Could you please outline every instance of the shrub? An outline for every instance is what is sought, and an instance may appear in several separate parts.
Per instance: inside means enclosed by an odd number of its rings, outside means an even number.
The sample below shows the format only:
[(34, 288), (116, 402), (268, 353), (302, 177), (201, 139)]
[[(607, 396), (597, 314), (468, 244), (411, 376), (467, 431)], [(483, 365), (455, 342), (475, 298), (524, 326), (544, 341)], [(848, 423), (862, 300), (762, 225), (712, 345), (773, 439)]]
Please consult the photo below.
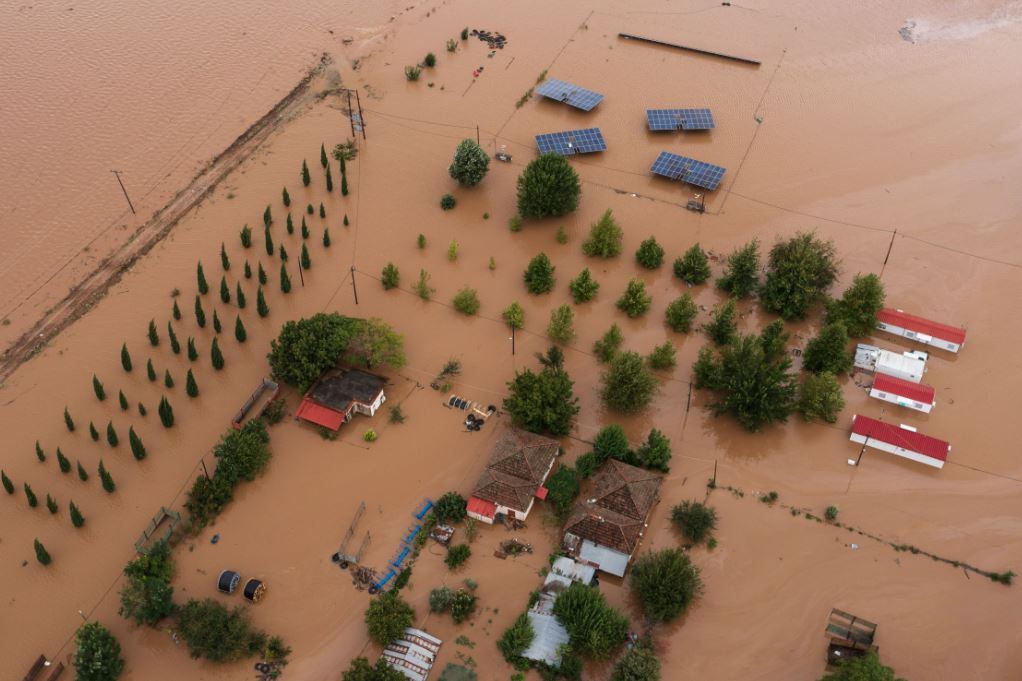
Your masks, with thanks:
[(454, 595), (451, 605), (451, 611), (452, 617), (455, 623), (461, 623), (470, 617), (475, 612), (477, 601), (477, 597), (469, 591), (460, 588)]
[(635, 457), (643, 467), (660, 470), (664, 472), (669, 471), (669, 463), (672, 454), (669, 439), (658, 429), (654, 428), (649, 433), (646, 441), (635, 452)]
[(502, 317), (507, 325), (511, 328), (516, 329), (522, 328), (524, 321), (524, 311), (520, 304), (516, 302), (512, 302), (502, 313)]
[(878, 654), (875, 650), (868, 652), (863, 658), (848, 658), (838, 665), (834, 671), (825, 675), (819, 681), (904, 681), (896, 678), (893, 668), (883, 665), (879, 659)]
[(462, 521), (467, 517), (467, 503), (464, 497), (456, 492), (451, 491), (446, 493), (438, 499), (433, 509), (437, 522), (443, 524)]
[(449, 175), (462, 186), (470, 187), (477, 185), (484, 178), (488, 171), (489, 157), (483, 149), (474, 140), (464, 139), (459, 143), (452, 162), (449, 168)]
[(852, 355), (849, 349), (849, 336), (843, 323), (835, 322), (824, 327), (817, 336), (809, 341), (803, 354), (803, 367), (808, 371), (814, 373), (828, 372), (836, 375), (848, 372), (851, 368), (853, 361)]
[(841, 322), (846, 326), (849, 336), (858, 337), (869, 335), (876, 325), (878, 312), (883, 308), (885, 297), (884, 287), (877, 275), (871, 273), (866, 275), (859, 274), (855, 275), (852, 285), (845, 290), (841, 298), (828, 302), (826, 318), (827, 323)]
[(573, 467), (562, 466), (548, 478), (546, 485), (548, 492), (547, 499), (553, 506), (559, 517), (564, 517), (571, 508), (572, 503), (579, 491), (580, 487), (579, 475)]
[(703, 329), (716, 345), (726, 345), (732, 343), (737, 334), (737, 326), (736, 322), (737, 312), (737, 304), (734, 298), (730, 298), (721, 305), (716, 306), (711, 314), (711, 321), (703, 325)]
[(560, 216), (575, 210), (578, 205), (581, 189), (578, 176), (568, 161), (561, 155), (554, 153), (547, 153), (530, 162), (519, 177), (517, 183), (517, 198), (518, 214), (525, 218), (535, 219)]
[(456, 52), (458, 44), (457, 40), (452, 38), (453, 39), (448, 39), (446, 43), (447, 51), (450, 53)]
[(744, 246), (735, 250), (728, 256), (725, 270), (723, 276), (717, 280), (718, 287), (726, 291), (735, 298), (743, 298), (753, 293), (758, 286), (759, 268), (759, 259), (758, 240), (754, 240)]
[(202, 601), (191, 599), (177, 612), (177, 629), (193, 657), (207, 659), (213, 662), (231, 662), (258, 654), (263, 650), (267, 642), (266, 634), (254, 628), (244, 607), (240, 606), (230, 609), (212, 599), (208, 598)]
[(625, 293), (618, 300), (616, 304), (619, 309), (626, 313), (629, 318), (636, 318), (644, 314), (650, 307), (652, 299), (646, 292), (645, 285), (641, 280), (633, 279), (628, 283)]
[(115, 637), (99, 622), (84, 623), (75, 634), (77, 647), (73, 657), (73, 664), (76, 670), (76, 681), (113, 681), (119, 677), (123, 670), (124, 662), (121, 656), (121, 648)]
[(667, 622), (674, 619), (685, 611), (702, 590), (702, 585), (698, 568), (692, 564), (687, 555), (681, 549), (665, 549), (667, 550), (649, 552), (638, 559), (632, 567), (629, 582), (632, 590), (638, 598), (648, 618), (656, 622)]
[(413, 289), (422, 300), (429, 300), (435, 291), (429, 284), (430, 276), (425, 270), (420, 270), (419, 278)]
[(580, 478), (584, 479), (590, 477), (596, 470), (599, 466), (601, 462), (594, 452), (589, 452), (579, 457), (576, 461), (576, 469)]
[(434, 53), (430, 52), (426, 54), (423, 60), (424, 66), (431, 68), (435, 66), (436, 62), (436, 58)]
[(573, 648), (579, 652), (600, 659), (608, 658), (624, 641), (629, 629), (629, 621), (625, 616), (607, 604), (602, 594), (596, 589), (576, 582), (560, 593), (553, 606), (553, 614), (568, 632)]
[(593, 452), (601, 463), (611, 459), (626, 461), (631, 457), (631, 449), (622, 426), (615, 424), (605, 426), (601, 429), (594, 440), (593, 447)]
[(460, 544), (455, 546), (450, 547), (444, 561), (450, 570), (454, 570), (467, 561), (471, 554), (471, 550), (468, 544)]
[(496, 270), (496, 266), (497, 268), (496, 262), (493, 256), (490, 256), (488, 263), (488, 268), (491, 272)]
[(415, 616), (415, 612), (411, 605), (404, 601), (396, 591), (390, 591), (372, 600), (366, 612), (364, 617), (370, 637), (379, 644), (386, 645), (402, 636), (405, 629), (413, 625)]
[(777, 313), (785, 320), (804, 319), (814, 305), (823, 298), (837, 277), (838, 265), (834, 242), (817, 239), (813, 233), (801, 232), (793, 237), (775, 244), (770, 252), (765, 280), (760, 293), (761, 302), (766, 309)]
[(574, 302), (577, 304), (590, 301), (594, 298), (600, 288), (600, 284), (592, 278), (589, 268), (584, 268), (579, 275), (570, 282), (569, 286)]
[(547, 336), (556, 342), (564, 344), (570, 343), (575, 337), (575, 331), (573, 326), (574, 314), (570, 307), (566, 305), (562, 305), (552, 311), (550, 321), (547, 330)]
[(448, 260), (452, 262), (456, 261), (458, 257), (458, 244), (456, 240), (452, 240), (448, 246), (447, 255)]
[(519, 661), (523, 652), (530, 646), (536, 636), (531, 623), (526, 613), (522, 613), (509, 628), (505, 631), (497, 642), (497, 646), (506, 661), (513, 664)]
[(623, 231), (614, 219), (611, 209), (607, 209), (603, 215), (591, 226), (589, 238), (583, 243), (582, 248), (584, 254), (593, 257), (610, 258), (620, 254), (622, 246)]
[(601, 377), (601, 396), (605, 406), (618, 411), (627, 412), (636, 412), (648, 405), (658, 388), (658, 381), (641, 357), (635, 352), (628, 351), (617, 354)]
[(606, 333), (598, 340), (594, 344), (593, 351), (599, 361), (605, 363), (610, 362), (617, 353), (624, 339), (618, 326), (615, 322)]
[(76, 528), (81, 528), (85, 523), (85, 518), (75, 503), (72, 500), (69, 504), (69, 514), (72, 524)]
[(535, 294), (548, 293), (553, 289), (555, 282), (554, 272), (555, 268), (548, 257), (545, 253), (540, 253), (532, 258), (523, 274), (523, 277), (526, 288), (530, 293)]
[(610, 677), (609, 681), (661, 681), (661, 664), (654, 651), (650, 646), (641, 644), (627, 650), (623, 656), (618, 660)]
[(572, 421), (579, 411), (578, 401), (573, 392), (573, 382), (563, 367), (563, 352), (555, 346), (550, 348), (547, 354), (539, 357), (543, 368), (537, 374), (528, 369), (516, 373), (514, 379), (508, 383), (509, 395), (503, 402), (504, 409), (511, 414), (513, 423), (517, 426), (536, 433), (548, 432), (556, 436), (562, 436), (570, 433)]
[(456, 205), (456, 200), (454, 196), (448, 193), (442, 196), (440, 202), (440, 206), (444, 211), (453, 209)]
[(385, 657), (381, 656), (377, 660), (375, 665), (371, 665), (365, 657), (358, 657), (353, 659), (348, 670), (341, 673), (341, 681), (404, 681), (407, 677), (395, 667), (391, 666)]
[(523, 226), (523, 221), (521, 216), (516, 214), (509, 219), (509, 228), (511, 232), (520, 232)]
[(671, 517), (673, 522), (681, 532), (685, 538), (694, 543), (699, 543), (709, 536), (716, 527), (717, 517), (715, 509), (711, 507), (695, 501), (685, 501), (672, 508)]
[(568, 243), (568, 235), (563, 225), (559, 226), (555, 236), (556, 243), (563, 245)]
[(662, 265), (665, 253), (663, 247), (659, 245), (655, 238), (652, 236), (640, 243), (640, 248), (636, 251), (636, 260), (641, 266), (647, 269), (654, 269), (658, 268)]
[(840, 385), (837, 379), (832, 373), (822, 372), (818, 374), (807, 374), (802, 378), (796, 410), (801, 413), (806, 421), (811, 421), (818, 418), (828, 423), (835, 423), (839, 412), (844, 408), (845, 404)]
[(831, 505), (826, 508), (824, 515), (827, 521), (833, 522), (838, 518), (839, 510), (835, 505)]
[(154, 627), (162, 620), (174, 613), (172, 578), (174, 574), (174, 563), (171, 556), (171, 548), (165, 539), (153, 545), (148, 553), (131, 560), (123, 570), (126, 579), (120, 593), (121, 606), (118, 613), (138, 625), (146, 625)]
[(666, 323), (673, 331), (681, 333), (687, 333), (690, 331), (692, 322), (697, 314), (697, 306), (689, 294), (685, 293), (668, 304), (665, 314)]
[(648, 360), (651, 368), (658, 370), (670, 369), (676, 365), (676, 349), (670, 341), (666, 342), (655, 347), (650, 353)]
[(431, 590), (429, 597), (429, 607), (431, 612), (438, 613), (446, 612), (450, 607), (453, 600), (455, 591), (446, 586), (442, 586)]

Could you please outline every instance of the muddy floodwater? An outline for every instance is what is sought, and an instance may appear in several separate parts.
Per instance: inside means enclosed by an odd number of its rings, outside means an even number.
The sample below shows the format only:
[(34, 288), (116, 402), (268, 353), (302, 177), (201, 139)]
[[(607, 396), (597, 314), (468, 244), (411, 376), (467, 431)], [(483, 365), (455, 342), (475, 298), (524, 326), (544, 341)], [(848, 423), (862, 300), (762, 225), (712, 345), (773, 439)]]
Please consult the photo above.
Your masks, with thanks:
[[(717, 547), (690, 551), (705, 581), (705, 593), (679, 621), (653, 629), (667, 679), (817, 679), (824, 673), (827, 615), (834, 606), (877, 623), (881, 658), (907, 680), (1022, 679), (1019, 588), (887, 544), (904, 544), (991, 572), (1022, 571), (1022, 466), (1016, 434), (1017, 340), (1022, 333), (1022, 2), (578, 2), (298, 3), (300, 4), (102, 2), (0, 7), (0, 348), (6, 352), (0, 397), (1, 465), (16, 494), (0, 493), (0, 679), (21, 678), (39, 654), (68, 663), (81, 620), (101, 621), (120, 639), (128, 681), (251, 679), (252, 660), (221, 666), (193, 660), (167, 629), (137, 629), (117, 614), (121, 574), (138, 536), (161, 506), (178, 509), (231, 418), (268, 370), (264, 354), (283, 322), (322, 311), (382, 318), (404, 335), (408, 364), (388, 375), (387, 406), (373, 418), (359, 416), (331, 441), (290, 417), (270, 429), (273, 458), (264, 476), (242, 485), (215, 524), (176, 547), (175, 597), (243, 601), (214, 590), (223, 568), (265, 581), (268, 597), (248, 608), (256, 625), (282, 637), (295, 649), (284, 679), (334, 681), (355, 655), (378, 656), (361, 620), (369, 598), (330, 559), (360, 502), (373, 538), (363, 562), (379, 567), (392, 558), (422, 498), (470, 491), (508, 417), (500, 413), (472, 434), (429, 385), (449, 357), (462, 363), (451, 390), (483, 404), (500, 404), (514, 371), (536, 365), (551, 310), (570, 301), (567, 282), (587, 266), (602, 286), (594, 301), (574, 307), (577, 338), (564, 351), (582, 409), (571, 436), (563, 439), (565, 464), (585, 453), (598, 428), (617, 421), (636, 444), (655, 426), (671, 438), (673, 457), (641, 549), (679, 546), (669, 509), (684, 499), (703, 499), (716, 465)], [(841, 378), (847, 405), (834, 425), (791, 420), (753, 435), (703, 409), (707, 396), (690, 388), (691, 367), (705, 335), (672, 333), (663, 323), (666, 304), (687, 290), (700, 306), (697, 327), (723, 295), (711, 285), (686, 287), (669, 265), (696, 241), (712, 254), (715, 277), (725, 253), (755, 237), (764, 247), (804, 229), (834, 241), (842, 260), (838, 292), (860, 271), (880, 274), (891, 306), (968, 329), (962, 353), (931, 352), (925, 381), (937, 390), (937, 406), (929, 416), (870, 399), (855, 379)], [(445, 641), (437, 665), (472, 663), (483, 680), (511, 677), (494, 641), (524, 609), (559, 538), (557, 521), (542, 503), (519, 534), (536, 552), (500, 561), (492, 553), (509, 532), (484, 526), (463, 569), (450, 573), (432, 542), (417, 559), (405, 596), (416, 608), (418, 625)], [(570, 160), (583, 182), (577, 212), (510, 231), (517, 175), (535, 154), (534, 134), (600, 126), (609, 149)], [(660, 372), (660, 394), (649, 409), (627, 418), (602, 409), (593, 344), (615, 322), (627, 348), (644, 353), (669, 339), (678, 347), (678, 367)], [(952, 444), (947, 466), (938, 471), (870, 449), (851, 467), (861, 448), (847, 441), (853, 413), (910, 425)], [(666, 149), (728, 169), (702, 214), (684, 209), (693, 192), (648, 173), (654, 157)], [(366, 127), (342, 197), (336, 161), (329, 194), (318, 154), (352, 137), (343, 87), (357, 89)], [(458, 188), (446, 172), (458, 140), (478, 136), (485, 150), (511, 154), (473, 189)], [(710, 133), (649, 133), (645, 108), (710, 107), (717, 125)], [(465, 624), (427, 612), (430, 588), (478, 581), (479, 611)], [(526, 95), (543, 72), (606, 96), (590, 113)], [(590, 224), (609, 208), (625, 230), (621, 257), (594, 261), (580, 252)], [(198, 260), (212, 286), (201, 305), (222, 321), (223, 371), (211, 368), (212, 323), (200, 329), (193, 315)], [(557, 266), (554, 292), (532, 297), (522, 286), (522, 269), (540, 251)], [(620, 39), (621, 31), (757, 59), (759, 67)], [(614, 304), (632, 278), (643, 280), (654, 301), (647, 315), (629, 320)], [(273, 241), (287, 248), (292, 293), (279, 291), (280, 256), (267, 256), (261, 226), (270, 205)], [(600, 589), (642, 629), (642, 616), (624, 581), (604, 578)], [(631, 254), (651, 234), (667, 249), (663, 268), (641, 270)], [(249, 145), (230, 146), (319, 64), (307, 87), (259, 126)], [(189, 182), (228, 147), (236, 150), (221, 179), (199, 187)], [(256, 278), (243, 278), (245, 262), (266, 269), (268, 317), (255, 314)], [(478, 290), (480, 315), (465, 318), (449, 305), (463, 285)], [(740, 330), (753, 332), (773, 320), (753, 301), (742, 302)], [(819, 313), (789, 328), (791, 348), (803, 348), (822, 323)], [(512, 344), (499, 312), (517, 299), (526, 322)], [(503, 50), (457, 36), (465, 26), (507, 35)], [(56, 514), (25, 504), (24, 483), (61, 505)], [(85, 482), (58, 470), (56, 448), (91, 473)], [(377, 279), (388, 261), (401, 270), (401, 288), (385, 292)], [(170, 349), (168, 321), (182, 343), (195, 338), (197, 361)], [(117, 448), (89, 438), (89, 423), (121, 433)], [(162, 429), (155, 408), (163, 395), (174, 405), (176, 425)], [(144, 440), (148, 457), (135, 462), (126, 444), (129, 426)], [(403, 73), (429, 51), (438, 59), (413, 83)], [(159, 225), (161, 207), (184, 195), (181, 217)], [(880, 332), (867, 342), (906, 352), (909, 343)], [(838, 505), (843, 527), (806, 520)], [(118, 484), (105, 494), (95, 472), (101, 459)], [(424, 302), (410, 290), (424, 270), (433, 298)], [(288, 187), (295, 233), (287, 234), (281, 188)], [(72, 499), (88, 520), (76, 531), (66, 515)], [(36, 537), (54, 558), (47, 568), (34, 561)], [(183, 392), (189, 367), (201, 388), (196, 399)], [(136, 259), (124, 255), (154, 234), (152, 249)], [(589, 664), (583, 678), (606, 678), (610, 666)], [(133, 355), (133, 372), (121, 369), (121, 343)], [(151, 319), (162, 337), (154, 348), (145, 337)], [(256, 234), (247, 250), (238, 237), (246, 223)], [(103, 381), (108, 399), (96, 401), (92, 375)], [(303, 240), (313, 265), (298, 276)], [(132, 215), (113, 170), (118, 170), (136, 211)], [(438, 199), (449, 191), (456, 209), (442, 212)], [(394, 404), (407, 415), (403, 424), (388, 422)], [(221, 276), (232, 292), (230, 304), (218, 297)], [(236, 318), (248, 329), (244, 344), (234, 338)], [(28, 336), (52, 312), (39, 343)], [(69, 433), (61, 416), (65, 405), (77, 426)], [(284, 389), (291, 415), (301, 397)], [(780, 497), (774, 506), (757, 500), (771, 490)], [(161, 380), (145, 377), (150, 358)], [(301, 185), (303, 159), (313, 182)], [(239, 309), (236, 284), (249, 300)]]

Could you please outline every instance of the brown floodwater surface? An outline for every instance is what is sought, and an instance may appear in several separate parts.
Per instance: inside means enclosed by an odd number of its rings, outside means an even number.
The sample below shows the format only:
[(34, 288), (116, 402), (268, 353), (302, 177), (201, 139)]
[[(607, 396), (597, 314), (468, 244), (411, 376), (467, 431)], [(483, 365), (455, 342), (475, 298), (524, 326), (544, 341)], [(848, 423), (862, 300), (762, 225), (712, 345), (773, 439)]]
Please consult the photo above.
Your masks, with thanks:
[[(334, 681), (355, 655), (378, 656), (361, 620), (368, 600), (330, 560), (360, 500), (373, 538), (364, 561), (378, 568), (394, 555), (420, 501), (452, 489), (468, 495), (507, 416), (496, 416), (478, 433), (468, 433), (429, 384), (451, 356), (463, 364), (451, 390), (485, 404), (500, 404), (514, 371), (535, 366), (551, 310), (570, 301), (567, 282), (587, 266), (602, 286), (594, 301), (574, 307), (577, 338), (565, 351), (582, 409), (563, 458), (570, 464), (605, 423), (620, 422), (634, 443), (656, 426), (671, 439), (674, 455), (642, 549), (679, 546), (669, 509), (684, 499), (703, 499), (715, 465), (720, 487), (708, 497), (720, 515), (716, 549), (692, 549), (706, 592), (680, 621), (653, 630), (667, 679), (817, 679), (824, 671), (826, 615), (835, 606), (877, 623), (882, 658), (908, 680), (986, 681), (1022, 678), (1018, 631), (1019, 589), (882, 543), (906, 544), (991, 571), (1022, 570), (1022, 471), (1014, 429), (1022, 258), (1022, 13), (1019, 2), (754, 2), (506, 3), (451, 0), (433, 5), (292, 6), (115, 4), (0, 8), (2, 147), (2, 311), (15, 310), (0, 337), (7, 344), (274, 102), (326, 51), (335, 65), (314, 87), (359, 87), (369, 138), (348, 168), (350, 195), (327, 194), (318, 152), (350, 137), (345, 99), (328, 92), (278, 128), (89, 311), (16, 371), (0, 388), (1, 466), (19, 489), (0, 498), (0, 678), (19, 678), (39, 653), (67, 661), (82, 617), (110, 626), (124, 648), (127, 681), (251, 679), (251, 661), (222, 666), (192, 660), (166, 629), (137, 629), (117, 615), (119, 575), (136, 538), (160, 505), (177, 508), (233, 414), (267, 370), (265, 352), (284, 321), (324, 311), (383, 318), (405, 336), (408, 366), (388, 373), (388, 406), (400, 404), (407, 421), (358, 417), (332, 442), (289, 417), (271, 429), (273, 458), (265, 475), (242, 486), (217, 522), (176, 548), (175, 597), (243, 601), (215, 593), (216, 574), (230, 568), (269, 584), (266, 600), (248, 608), (256, 624), (294, 647), (287, 680)], [(811, 229), (834, 241), (843, 261), (838, 291), (858, 272), (880, 273), (891, 305), (969, 329), (968, 344), (958, 356), (933, 351), (925, 380), (936, 387), (938, 405), (928, 417), (870, 400), (854, 380), (842, 378), (846, 406), (835, 425), (792, 420), (753, 435), (703, 409), (709, 397), (689, 387), (690, 369), (705, 336), (671, 333), (662, 322), (668, 302), (687, 291), (700, 307), (696, 328), (724, 297), (711, 285), (688, 288), (672, 275), (670, 262), (697, 241), (712, 254), (715, 277), (724, 253), (755, 237), (766, 251), (776, 238)], [(522, 533), (536, 553), (503, 561), (492, 556), (506, 529), (483, 527), (461, 572), (448, 572), (440, 548), (428, 543), (403, 594), (417, 608), (416, 624), (445, 639), (438, 665), (471, 659), (483, 680), (512, 675), (493, 642), (524, 608), (559, 537), (556, 524), (541, 504)], [(601, 126), (609, 150), (571, 160), (583, 180), (578, 212), (511, 231), (516, 177), (534, 154), (533, 134)], [(660, 372), (660, 394), (649, 409), (628, 417), (604, 411), (593, 344), (615, 322), (626, 348), (644, 353), (668, 339), (677, 347), (678, 367)], [(855, 412), (911, 425), (953, 444), (949, 462), (940, 472), (869, 449), (856, 468), (847, 425)], [(647, 173), (660, 149), (723, 164), (728, 172), (701, 215), (683, 209), (692, 192)], [(458, 188), (446, 173), (452, 150), (478, 130), (483, 147), (512, 153), (474, 189)], [(710, 106), (718, 125), (710, 134), (649, 134), (642, 114), (645, 107)], [(603, 92), (607, 99), (588, 115), (536, 97), (514, 106), (543, 73)], [(476, 580), (481, 610), (464, 625), (427, 611), (429, 589)], [(590, 224), (610, 207), (624, 229), (623, 254), (604, 262), (580, 253)], [(212, 287), (202, 306), (222, 319), (223, 372), (210, 367), (211, 319), (199, 329), (193, 313), (197, 259)], [(758, 68), (618, 39), (619, 30), (754, 57)], [(556, 290), (533, 297), (522, 287), (521, 270), (540, 251), (556, 265)], [(259, 226), (268, 203), (274, 216), (273, 240), (287, 247), (293, 291), (279, 292), (279, 258), (267, 256)], [(646, 316), (628, 320), (614, 303), (632, 277), (643, 280), (654, 301)], [(466, 26), (505, 33), (508, 47), (493, 53), (473, 38), (448, 55), (444, 43)], [(306, 217), (312, 268), (298, 279), (301, 234), (286, 234), (282, 186), (289, 188), (296, 227)], [(173, 324), (181, 343), (196, 338), (199, 361), (171, 353), (165, 333), (175, 289), (183, 316)], [(640, 610), (621, 580), (605, 579), (600, 589), (642, 629)], [(651, 234), (667, 249), (665, 266), (642, 271), (631, 254)], [(241, 276), (245, 261), (266, 268), (269, 318), (255, 314), (256, 283)], [(478, 290), (480, 315), (463, 317), (449, 303), (463, 285)], [(27, 507), (20, 487), (25, 482), (62, 505), (58, 515)], [(740, 330), (755, 331), (773, 319), (753, 301), (741, 302)], [(499, 312), (517, 299), (527, 318), (513, 345)], [(803, 347), (821, 326), (819, 314), (789, 326), (791, 347)], [(842, 522), (883, 540), (805, 519), (833, 503)], [(56, 447), (93, 473), (86, 483), (57, 470)], [(221, 275), (248, 295), (245, 310), (217, 297)], [(111, 168), (121, 170), (140, 214), (129, 221)], [(413, 84), (403, 70), (432, 50), (439, 63)], [(384, 291), (376, 279), (389, 261), (401, 270), (401, 289)], [(88, 422), (120, 432), (119, 448), (89, 439)], [(129, 425), (143, 438), (150, 456), (137, 463), (126, 447)], [(154, 414), (162, 395), (172, 402), (178, 423), (163, 430)], [(115, 494), (102, 493), (95, 471), (101, 458), (118, 483)], [(144, 377), (148, 358), (177, 381), (171, 389)], [(65, 514), (70, 499), (83, 509), (87, 526), (74, 531)], [(430, 274), (431, 302), (410, 292), (421, 270)], [(54, 555), (47, 569), (33, 560), (35, 537)], [(190, 367), (201, 389), (194, 401), (182, 391)], [(237, 233), (245, 223), (255, 228), (254, 245), (242, 249)], [(879, 334), (869, 342), (906, 351), (908, 344)], [(120, 369), (121, 342), (135, 359), (130, 375)], [(95, 372), (109, 397), (98, 403), (89, 384)], [(609, 666), (589, 664), (583, 678), (606, 678)], [(150, 347), (144, 330), (154, 318), (161, 345)], [(233, 337), (236, 316), (248, 327), (245, 344)], [(78, 426), (69, 434), (60, 415), (65, 404)], [(303, 158), (313, 173), (309, 189), (298, 178)], [(447, 191), (459, 201), (452, 212), (438, 208)], [(122, 413), (115, 397), (123, 389), (132, 407)], [(772, 507), (757, 500), (770, 490), (781, 497)], [(110, 225), (101, 247), (83, 247)], [(33, 452), (37, 439), (49, 457), (39, 464)], [(327, 218), (304, 213), (323, 202)], [(284, 390), (292, 414), (300, 396)], [(232, 266), (219, 266), (223, 242)]]

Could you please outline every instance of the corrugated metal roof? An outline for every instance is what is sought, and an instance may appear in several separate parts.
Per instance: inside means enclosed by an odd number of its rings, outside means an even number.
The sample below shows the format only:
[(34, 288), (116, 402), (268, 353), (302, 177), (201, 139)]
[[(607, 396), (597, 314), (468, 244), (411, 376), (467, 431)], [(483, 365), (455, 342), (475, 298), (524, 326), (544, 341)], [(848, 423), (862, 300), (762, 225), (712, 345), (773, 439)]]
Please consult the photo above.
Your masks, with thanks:
[(866, 416), (854, 415), (852, 432), (856, 434), (883, 442), (942, 461), (946, 461), (950, 447), (948, 442), (871, 418)]
[(924, 404), (934, 404), (935, 390), (931, 385), (919, 384), (880, 372), (876, 372), (872, 389), (908, 398)]
[(337, 431), (344, 422), (344, 414), (324, 406), (315, 403), (309, 397), (305, 397), (296, 411), (296, 417), (309, 422)]
[(496, 504), (486, 500), (480, 499), (472, 495), (467, 502), (467, 511), (488, 518), (494, 518), (496, 511)]
[(569, 642), (569, 636), (566, 630), (556, 619), (553, 615), (538, 613), (530, 610), (527, 614), (535, 635), (529, 646), (521, 655), (525, 658), (536, 661), (541, 661), (555, 667), (559, 666), (561, 661), (560, 648)]
[(964, 343), (966, 336), (965, 330), (906, 313), (900, 310), (884, 308), (877, 315), (878, 321), (952, 342), (960, 345)]
[(614, 550), (594, 543), (584, 538), (581, 545), (578, 556), (582, 560), (597, 566), (599, 570), (616, 576), (623, 577), (625, 573), (630, 557), (629, 555)]

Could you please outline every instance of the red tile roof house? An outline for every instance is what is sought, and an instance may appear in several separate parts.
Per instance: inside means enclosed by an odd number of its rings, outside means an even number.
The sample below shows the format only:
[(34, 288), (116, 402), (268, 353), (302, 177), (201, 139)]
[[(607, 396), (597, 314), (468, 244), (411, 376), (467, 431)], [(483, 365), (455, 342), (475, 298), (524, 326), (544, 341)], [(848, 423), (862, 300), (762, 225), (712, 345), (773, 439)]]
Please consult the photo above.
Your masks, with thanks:
[(868, 396), (929, 414), (935, 405), (935, 389), (931, 386), (906, 380), (877, 371)]
[(373, 416), (386, 400), (384, 388), (387, 382), (385, 378), (356, 369), (339, 369), (330, 371), (321, 376), (304, 397), (295, 413), (297, 418), (322, 426), (331, 430), (336, 431), (356, 413)]
[(580, 498), (565, 524), (564, 546), (577, 562), (587, 564), (612, 575), (623, 576), (641, 541), (650, 511), (658, 500), (658, 492), (663, 475), (614, 460), (609, 460), (597, 471), (583, 490)]
[(913, 428), (904, 425), (898, 426), (861, 415), (853, 415), (853, 422), (850, 440), (858, 443), (937, 468), (943, 468), (951, 448), (948, 442), (916, 432)]
[(927, 345), (951, 351), (956, 353), (964, 346), (966, 334), (964, 329), (954, 327), (909, 314), (899, 309), (884, 308), (877, 315), (877, 328)]
[(481, 475), (467, 504), (468, 516), (491, 525), (499, 515), (520, 520), (526, 519), (534, 504), (536, 498), (543, 499), (548, 491), (543, 486), (561, 449), (559, 443), (555, 440), (509, 427), (498, 437), (486, 468)]

